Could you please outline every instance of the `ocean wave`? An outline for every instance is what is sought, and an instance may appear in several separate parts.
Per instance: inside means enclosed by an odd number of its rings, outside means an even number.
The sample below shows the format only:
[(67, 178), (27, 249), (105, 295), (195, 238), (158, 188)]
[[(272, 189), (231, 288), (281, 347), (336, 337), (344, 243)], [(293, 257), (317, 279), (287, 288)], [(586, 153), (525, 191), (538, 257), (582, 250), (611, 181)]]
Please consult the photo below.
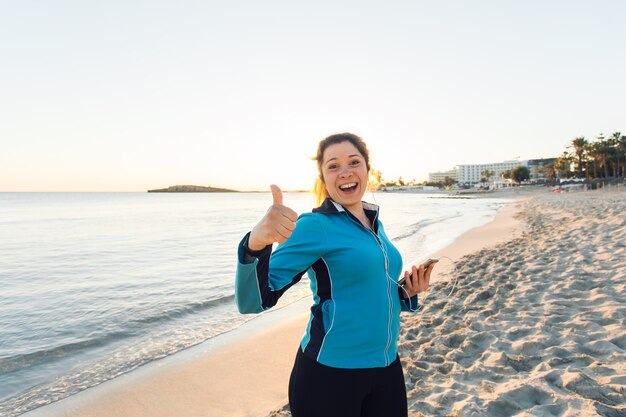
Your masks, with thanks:
[(40, 365), (63, 359), (70, 356), (95, 349), (118, 341), (136, 336), (144, 331), (147, 325), (160, 324), (178, 319), (218, 306), (234, 302), (234, 294), (213, 299), (178, 306), (155, 315), (134, 319), (126, 324), (126, 330), (112, 332), (84, 340), (46, 348), (32, 352), (0, 358), (0, 374), (14, 372), (28, 367)]
[(138, 324), (142, 325), (147, 324), (161, 323), (171, 321), (215, 307), (230, 303), (234, 303), (235, 294), (229, 294), (231, 295), (223, 296), (218, 298), (181, 305), (175, 307), (157, 314), (145, 317), (138, 318), (131, 321), (130, 324)]
[(127, 332), (114, 332), (94, 338), (52, 347), (38, 350), (34, 352), (24, 354), (20, 354), (4, 358), (0, 358), (0, 374), (12, 372), (31, 366), (34, 366), (62, 359), (79, 352), (107, 345), (113, 341), (121, 339), (132, 335)]

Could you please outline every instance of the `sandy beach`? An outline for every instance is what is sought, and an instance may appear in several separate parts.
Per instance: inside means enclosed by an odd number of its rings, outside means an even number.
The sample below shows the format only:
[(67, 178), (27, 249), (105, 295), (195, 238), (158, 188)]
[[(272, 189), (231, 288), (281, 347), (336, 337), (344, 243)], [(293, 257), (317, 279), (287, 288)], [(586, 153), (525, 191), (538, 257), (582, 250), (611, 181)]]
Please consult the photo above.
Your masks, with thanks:
[[(493, 222), (464, 234), (450, 246), (435, 255), (443, 257), (436, 276), (418, 314), (404, 314), (399, 346), (407, 385), (410, 416), (626, 416), (626, 192), (549, 193), (543, 190), (531, 195), (521, 193), (516, 201), (501, 209)], [(287, 383), (297, 345), (305, 327), (308, 302), (289, 307), (272, 319), (261, 319), (212, 347), (198, 346), (51, 405), (24, 415), (29, 417), (52, 416), (151, 416), (219, 416), (288, 417)]]
[(437, 282), (420, 316), (405, 316), (400, 343), (401, 356), (404, 360), (411, 416), (626, 416), (626, 193), (596, 191), (587, 193), (541, 194), (523, 203), (519, 216), (528, 227), (521, 237), (467, 256), (457, 263), (453, 276), (459, 280), (453, 295), (446, 297), (448, 284)]
[[(439, 416), (443, 417), (574, 416), (625, 417), (626, 410), (626, 192), (596, 192), (553, 194), (542, 192), (509, 206), (518, 210), (518, 215), (499, 216), (493, 223), (469, 232), (439, 254), (455, 258), (466, 249), (470, 254), (461, 258), (447, 276), (434, 283), (420, 313), (416, 315), (404, 315), (399, 347), (405, 371), (410, 417)], [(269, 413), (273, 417), (289, 417), (288, 407)], [(484, 247), (475, 253), (469, 249), (479, 242)], [(454, 292), (448, 297), (453, 281), (457, 280)]]

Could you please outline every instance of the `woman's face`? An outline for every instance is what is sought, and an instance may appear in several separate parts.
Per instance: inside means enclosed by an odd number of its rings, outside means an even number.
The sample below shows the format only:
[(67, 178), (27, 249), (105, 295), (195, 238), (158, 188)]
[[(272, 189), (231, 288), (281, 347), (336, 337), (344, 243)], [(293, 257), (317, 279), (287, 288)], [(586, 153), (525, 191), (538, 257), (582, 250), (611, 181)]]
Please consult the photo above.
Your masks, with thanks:
[(330, 197), (336, 202), (347, 208), (355, 207), (359, 205), (366, 190), (368, 181), (368, 174), (365, 159), (355, 146), (350, 141), (345, 141), (340, 143), (330, 145), (324, 150), (322, 161), (322, 172), (324, 183)]

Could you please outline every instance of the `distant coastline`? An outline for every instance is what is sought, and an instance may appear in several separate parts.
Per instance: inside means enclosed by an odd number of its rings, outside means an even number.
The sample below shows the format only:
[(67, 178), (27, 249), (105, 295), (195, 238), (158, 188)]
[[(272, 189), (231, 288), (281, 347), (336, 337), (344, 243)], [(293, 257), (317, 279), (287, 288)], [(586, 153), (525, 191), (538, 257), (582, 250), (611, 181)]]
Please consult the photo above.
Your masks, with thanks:
[(240, 191), (229, 189), (212, 187), (210, 186), (183, 185), (175, 185), (166, 188), (158, 189), (148, 190), (148, 192), (159, 192), (163, 193), (168, 192), (238, 192)]

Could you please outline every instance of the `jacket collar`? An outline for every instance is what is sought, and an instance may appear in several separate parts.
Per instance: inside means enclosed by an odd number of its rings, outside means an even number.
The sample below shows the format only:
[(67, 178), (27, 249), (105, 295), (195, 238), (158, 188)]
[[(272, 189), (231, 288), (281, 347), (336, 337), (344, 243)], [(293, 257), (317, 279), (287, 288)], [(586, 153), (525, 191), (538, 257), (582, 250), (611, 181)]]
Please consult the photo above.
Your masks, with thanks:
[(312, 211), (315, 213), (321, 213), (325, 214), (336, 213), (346, 210), (343, 207), (329, 198), (326, 198), (319, 207), (313, 209)]
[[(343, 211), (347, 211), (343, 206), (335, 202), (329, 197), (325, 199), (319, 207), (313, 209), (312, 211), (318, 213), (323, 213), (325, 214), (342, 212)], [(367, 214), (368, 211), (372, 212), (377, 213), (379, 212), (379, 206), (369, 203), (362, 201), (363, 207)]]
[[(315, 213), (331, 214), (336, 213), (346, 212), (350, 217), (356, 218), (347, 210), (341, 205), (335, 202), (330, 198), (326, 198), (319, 207), (313, 209), (312, 211)], [(369, 219), (374, 228), (376, 232), (378, 228), (376, 219), (377, 220), (379, 212), (379, 206), (369, 203), (362, 201), (363, 207), (366, 215)]]

